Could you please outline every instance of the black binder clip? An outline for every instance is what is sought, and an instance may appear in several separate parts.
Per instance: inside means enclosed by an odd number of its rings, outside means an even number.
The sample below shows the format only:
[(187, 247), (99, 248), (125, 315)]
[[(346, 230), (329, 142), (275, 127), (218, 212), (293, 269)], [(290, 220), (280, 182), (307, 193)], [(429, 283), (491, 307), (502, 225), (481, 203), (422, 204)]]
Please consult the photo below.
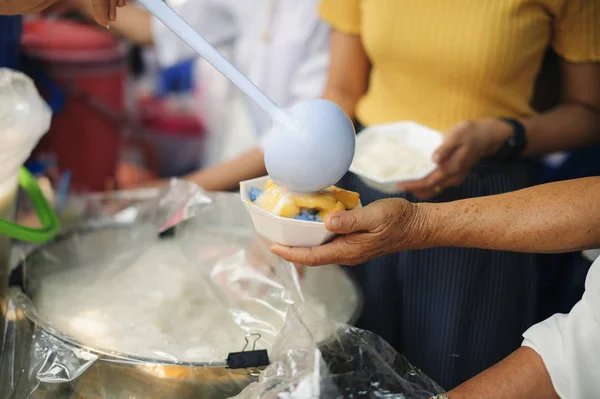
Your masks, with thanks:
[(169, 239), (174, 237), (176, 233), (176, 226), (172, 226), (160, 232), (159, 233), (159, 238), (160, 240)]
[[(267, 366), (270, 364), (268, 356), (267, 350), (256, 350), (256, 343), (262, 336), (259, 334), (250, 334), (245, 337), (246, 344), (241, 352), (228, 353), (227, 362), (228, 368), (233, 369), (254, 368)], [(250, 344), (248, 338), (253, 336), (258, 338), (254, 340), (251, 351), (245, 351)]]

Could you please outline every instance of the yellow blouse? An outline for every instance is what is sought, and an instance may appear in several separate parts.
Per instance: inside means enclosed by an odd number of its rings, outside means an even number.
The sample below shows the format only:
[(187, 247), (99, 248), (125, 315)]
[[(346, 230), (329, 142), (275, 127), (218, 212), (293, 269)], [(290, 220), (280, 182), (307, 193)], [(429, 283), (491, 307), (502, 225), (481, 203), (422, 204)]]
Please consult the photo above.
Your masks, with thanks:
[(525, 117), (534, 114), (530, 102), (545, 50), (551, 44), (564, 59), (573, 62), (600, 61), (600, 0), (321, 0), (320, 15), (337, 30), (349, 34), (359, 34), (372, 65), (369, 88), (357, 106), (355, 117), (364, 124), (369, 125), (402, 120), (413, 120), (443, 132), (461, 120), (489, 117)]

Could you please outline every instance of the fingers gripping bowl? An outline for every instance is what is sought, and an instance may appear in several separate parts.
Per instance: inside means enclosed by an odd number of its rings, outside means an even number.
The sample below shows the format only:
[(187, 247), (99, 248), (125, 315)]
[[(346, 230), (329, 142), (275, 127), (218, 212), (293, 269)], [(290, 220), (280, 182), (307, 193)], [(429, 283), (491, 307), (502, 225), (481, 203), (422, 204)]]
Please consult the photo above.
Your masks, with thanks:
[[(335, 235), (327, 229), (323, 221), (328, 211), (310, 211), (303, 208), (297, 216), (294, 211), (289, 213), (279, 212), (288, 216), (280, 216), (263, 208), (255, 203), (257, 194), (264, 191), (272, 184), (268, 175), (260, 178), (240, 182), (240, 189), (241, 199), (249, 212), (257, 233), (271, 241), (279, 244), (294, 247), (311, 247), (321, 245), (333, 239)], [(358, 194), (340, 190), (341, 195), (334, 196), (340, 198), (347, 196), (343, 201), (338, 201), (346, 204), (334, 206), (330, 211), (353, 209), (361, 206)]]

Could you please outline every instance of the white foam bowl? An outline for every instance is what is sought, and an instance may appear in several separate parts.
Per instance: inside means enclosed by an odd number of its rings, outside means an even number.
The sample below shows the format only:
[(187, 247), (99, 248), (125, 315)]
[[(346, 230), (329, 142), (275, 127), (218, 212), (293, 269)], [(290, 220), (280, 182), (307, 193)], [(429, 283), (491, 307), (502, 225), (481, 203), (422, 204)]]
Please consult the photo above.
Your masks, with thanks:
[[(433, 154), (436, 149), (442, 144), (443, 138), (442, 134), (437, 131), (413, 122), (400, 122), (388, 124), (370, 126), (357, 135), (356, 144), (355, 159), (359, 157), (376, 135), (385, 135), (392, 138), (398, 142), (419, 151), (429, 160), (431, 160)], [(384, 178), (364, 172), (353, 163), (349, 170), (358, 176), (368, 186), (381, 192), (389, 194), (398, 193), (396, 186), (400, 183), (423, 178), (435, 170), (436, 164), (432, 161), (430, 161), (430, 165), (417, 173), (404, 176), (401, 178)], [(397, 161), (402, 163), (402, 158)]]
[(253, 187), (263, 190), (266, 183), (269, 178), (268, 176), (240, 182), (240, 190), (241, 198), (251, 217), (255, 228), (258, 234), (273, 242), (283, 245), (293, 247), (313, 247), (326, 243), (334, 238), (336, 235), (328, 230), (323, 222), (318, 222), (299, 220), (288, 218), (278, 216), (252, 203), (249, 197), (249, 191)]

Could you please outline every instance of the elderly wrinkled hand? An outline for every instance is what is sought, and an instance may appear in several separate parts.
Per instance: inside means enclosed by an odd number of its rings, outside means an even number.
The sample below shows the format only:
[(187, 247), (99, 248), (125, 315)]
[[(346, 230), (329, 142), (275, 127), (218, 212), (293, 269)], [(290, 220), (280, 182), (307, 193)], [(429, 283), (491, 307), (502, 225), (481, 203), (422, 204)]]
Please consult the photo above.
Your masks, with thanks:
[(291, 262), (309, 266), (314, 266), (331, 264), (354, 265), (359, 264), (376, 257), (406, 249), (418, 249), (424, 244), (426, 236), (425, 222), (426, 213), (421, 210), (420, 206), (401, 199), (385, 199), (351, 211), (335, 212), (327, 216), (325, 223), (328, 230), (341, 235), (329, 243), (317, 247), (307, 248), (291, 248), (276, 244), (271, 247), (272, 252)]
[(467, 121), (459, 123), (447, 132), (441, 145), (433, 155), (433, 160), (439, 166), (431, 173), (423, 179), (400, 184), (398, 190), (411, 192), (418, 198), (424, 200), (434, 197), (446, 188), (460, 186), (472, 168), (478, 164), (483, 158), (494, 155), (511, 136), (511, 127), (502, 121), (491, 119), (478, 121)]
[[(0, 14), (5, 15), (32, 14), (41, 12), (47, 9), (56, 3), (59, 5), (67, 3), (67, 0), (0, 0)], [(126, 0), (86, 0), (92, 9), (94, 17), (99, 24), (105, 26), (110, 22), (115, 21), (117, 16), (117, 7), (122, 7), (126, 5)]]

